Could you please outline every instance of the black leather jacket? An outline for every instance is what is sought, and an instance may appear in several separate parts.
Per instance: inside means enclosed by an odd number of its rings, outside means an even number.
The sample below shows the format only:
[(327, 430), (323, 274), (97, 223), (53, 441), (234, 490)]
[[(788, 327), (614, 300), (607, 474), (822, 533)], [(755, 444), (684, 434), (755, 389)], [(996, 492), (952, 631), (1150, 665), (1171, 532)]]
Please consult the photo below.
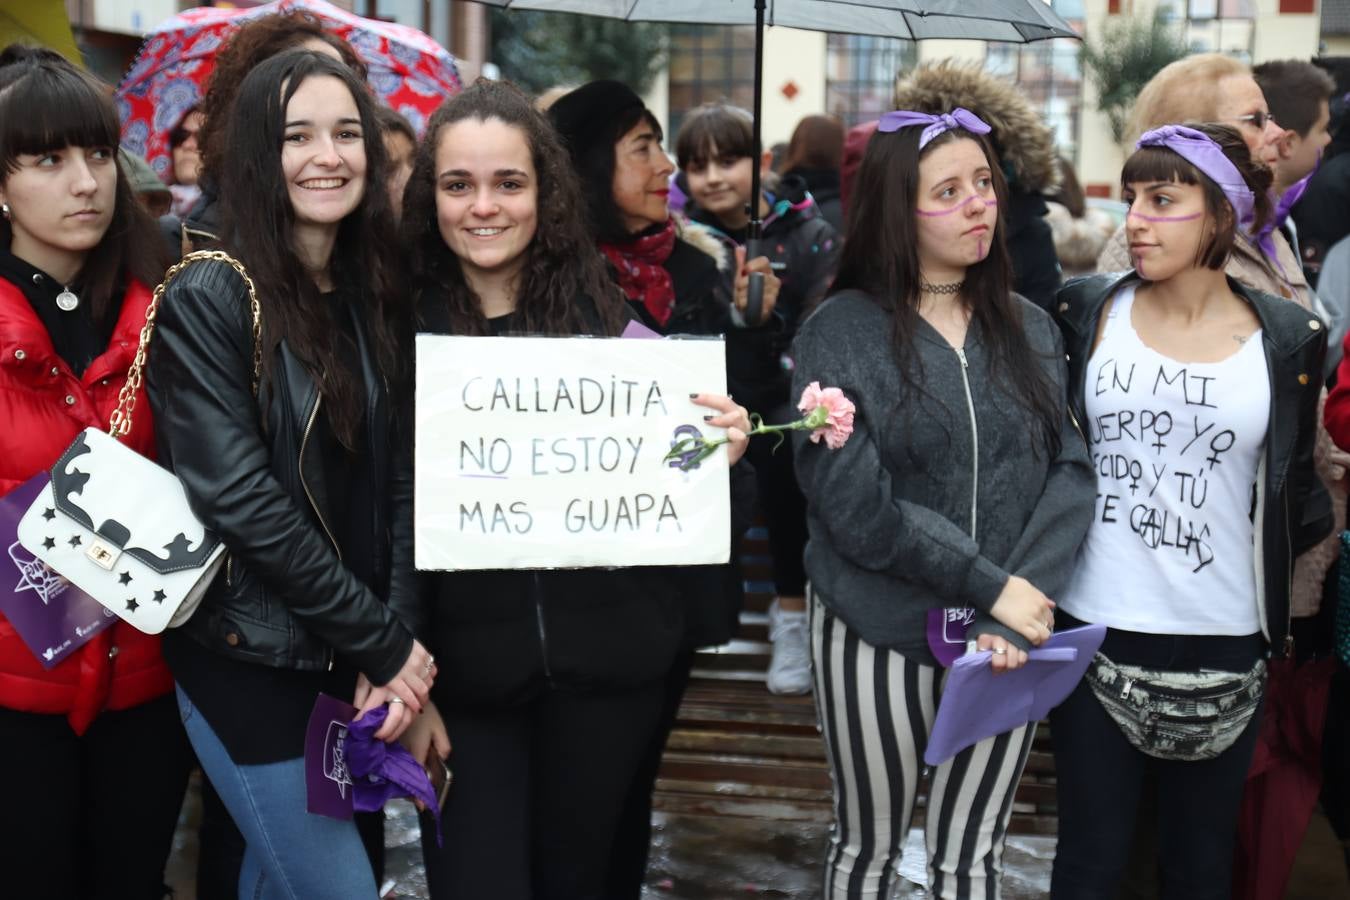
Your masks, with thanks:
[[(1326, 348), (1326, 329), (1320, 319), (1295, 303), (1254, 290), (1229, 277), (1230, 288), (1250, 304), (1259, 319), (1270, 382), (1271, 407), (1265, 449), (1258, 476), (1255, 510), (1260, 532), (1256, 555), (1258, 605), (1261, 611), (1262, 631), (1276, 654), (1287, 650), (1293, 558), (1325, 537), (1332, 530), (1323, 488), (1313, 469), (1322, 363)], [(1139, 279), (1133, 271), (1091, 276), (1073, 280), (1058, 293), (1057, 318), (1064, 335), (1070, 375), (1069, 406), (1080, 423), (1085, 423), (1085, 377), (1103, 307), (1121, 286)]]
[(164, 296), (151, 346), (147, 378), (161, 463), (176, 473), (195, 513), (226, 545), (230, 560), (183, 631), (213, 652), (263, 665), (306, 670), (329, 668), (339, 653), (379, 686), (395, 676), (410, 653), (420, 611), (412, 562), (411, 453), (392, 433), (388, 400), (360, 322), (356, 331), (368, 401), (365, 413), (375, 513), (370, 527), (375, 591), (350, 573), (341, 561), (332, 530), (322, 458), (308, 442), (322, 398), (313, 379), (284, 344), (278, 347), (260, 396), (255, 400), (251, 383), (253, 348), (249, 301), (242, 280), (226, 263), (196, 262), (174, 280)]

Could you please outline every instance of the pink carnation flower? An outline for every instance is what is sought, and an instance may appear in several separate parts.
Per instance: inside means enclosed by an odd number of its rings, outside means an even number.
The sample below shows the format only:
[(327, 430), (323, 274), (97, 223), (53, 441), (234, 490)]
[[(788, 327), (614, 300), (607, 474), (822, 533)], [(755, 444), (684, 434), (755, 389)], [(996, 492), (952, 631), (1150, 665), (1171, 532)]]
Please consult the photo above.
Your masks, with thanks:
[(817, 443), (823, 438), (828, 448), (836, 450), (843, 446), (853, 431), (853, 424), (856, 407), (838, 387), (821, 388), (818, 382), (811, 382), (803, 391), (797, 407), (806, 417), (806, 424), (811, 429), (810, 440)]

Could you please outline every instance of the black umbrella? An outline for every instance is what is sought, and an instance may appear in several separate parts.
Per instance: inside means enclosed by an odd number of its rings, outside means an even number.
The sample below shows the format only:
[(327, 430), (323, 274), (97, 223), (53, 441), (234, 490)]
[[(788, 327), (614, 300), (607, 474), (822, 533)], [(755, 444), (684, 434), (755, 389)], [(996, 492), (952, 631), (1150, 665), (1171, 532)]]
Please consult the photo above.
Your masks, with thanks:
[[(1060, 37), (1079, 37), (1045, 0), (477, 0), (482, 3), (505, 8), (573, 13), (628, 20), (684, 24), (754, 25), (756, 29), (754, 68), (753, 132), (755, 161), (762, 156), (761, 117), (763, 30), (765, 24), (836, 33), (859, 34), (910, 39), (967, 39), (1021, 43)], [(758, 164), (752, 166), (751, 213), (747, 244), (747, 258), (758, 256), (762, 225), (759, 215), (760, 176)], [(763, 279), (758, 273), (752, 275), (746, 313), (748, 321), (758, 321)]]

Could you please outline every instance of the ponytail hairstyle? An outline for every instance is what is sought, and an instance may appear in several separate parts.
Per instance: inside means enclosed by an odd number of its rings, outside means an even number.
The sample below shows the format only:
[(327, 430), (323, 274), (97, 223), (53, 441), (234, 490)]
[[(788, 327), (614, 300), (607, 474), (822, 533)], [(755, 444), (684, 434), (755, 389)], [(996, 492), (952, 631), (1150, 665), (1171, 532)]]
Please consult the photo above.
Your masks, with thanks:
[[(1126, 160), (1121, 173), (1121, 184), (1170, 182), (1201, 186), (1208, 217), (1216, 223), (1215, 233), (1200, 249), (1195, 264), (1214, 270), (1223, 269), (1236, 242), (1240, 225), (1232, 204), (1216, 182), (1175, 151), (1165, 146), (1150, 145), (1139, 148)], [(1232, 164), (1253, 194), (1253, 219), (1248, 228), (1255, 235), (1274, 213), (1270, 193), (1274, 175), (1269, 167), (1254, 158), (1240, 132), (1232, 126), (1214, 123), (1188, 123), (1184, 126), (1199, 132), (1213, 141)]]

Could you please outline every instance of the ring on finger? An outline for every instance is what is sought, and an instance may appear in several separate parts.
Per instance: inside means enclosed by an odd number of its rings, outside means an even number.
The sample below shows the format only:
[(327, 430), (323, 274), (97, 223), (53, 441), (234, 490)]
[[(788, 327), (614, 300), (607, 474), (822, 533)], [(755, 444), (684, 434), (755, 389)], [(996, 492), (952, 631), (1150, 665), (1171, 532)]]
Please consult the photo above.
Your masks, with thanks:
[(991, 651), (995, 654), (1000, 655), (1004, 655), (1006, 652), (1006, 648), (1000, 647), (996, 647)]
[(389, 700), (390, 705), (395, 704), (406, 705), (405, 701), (401, 697), (395, 696)]

